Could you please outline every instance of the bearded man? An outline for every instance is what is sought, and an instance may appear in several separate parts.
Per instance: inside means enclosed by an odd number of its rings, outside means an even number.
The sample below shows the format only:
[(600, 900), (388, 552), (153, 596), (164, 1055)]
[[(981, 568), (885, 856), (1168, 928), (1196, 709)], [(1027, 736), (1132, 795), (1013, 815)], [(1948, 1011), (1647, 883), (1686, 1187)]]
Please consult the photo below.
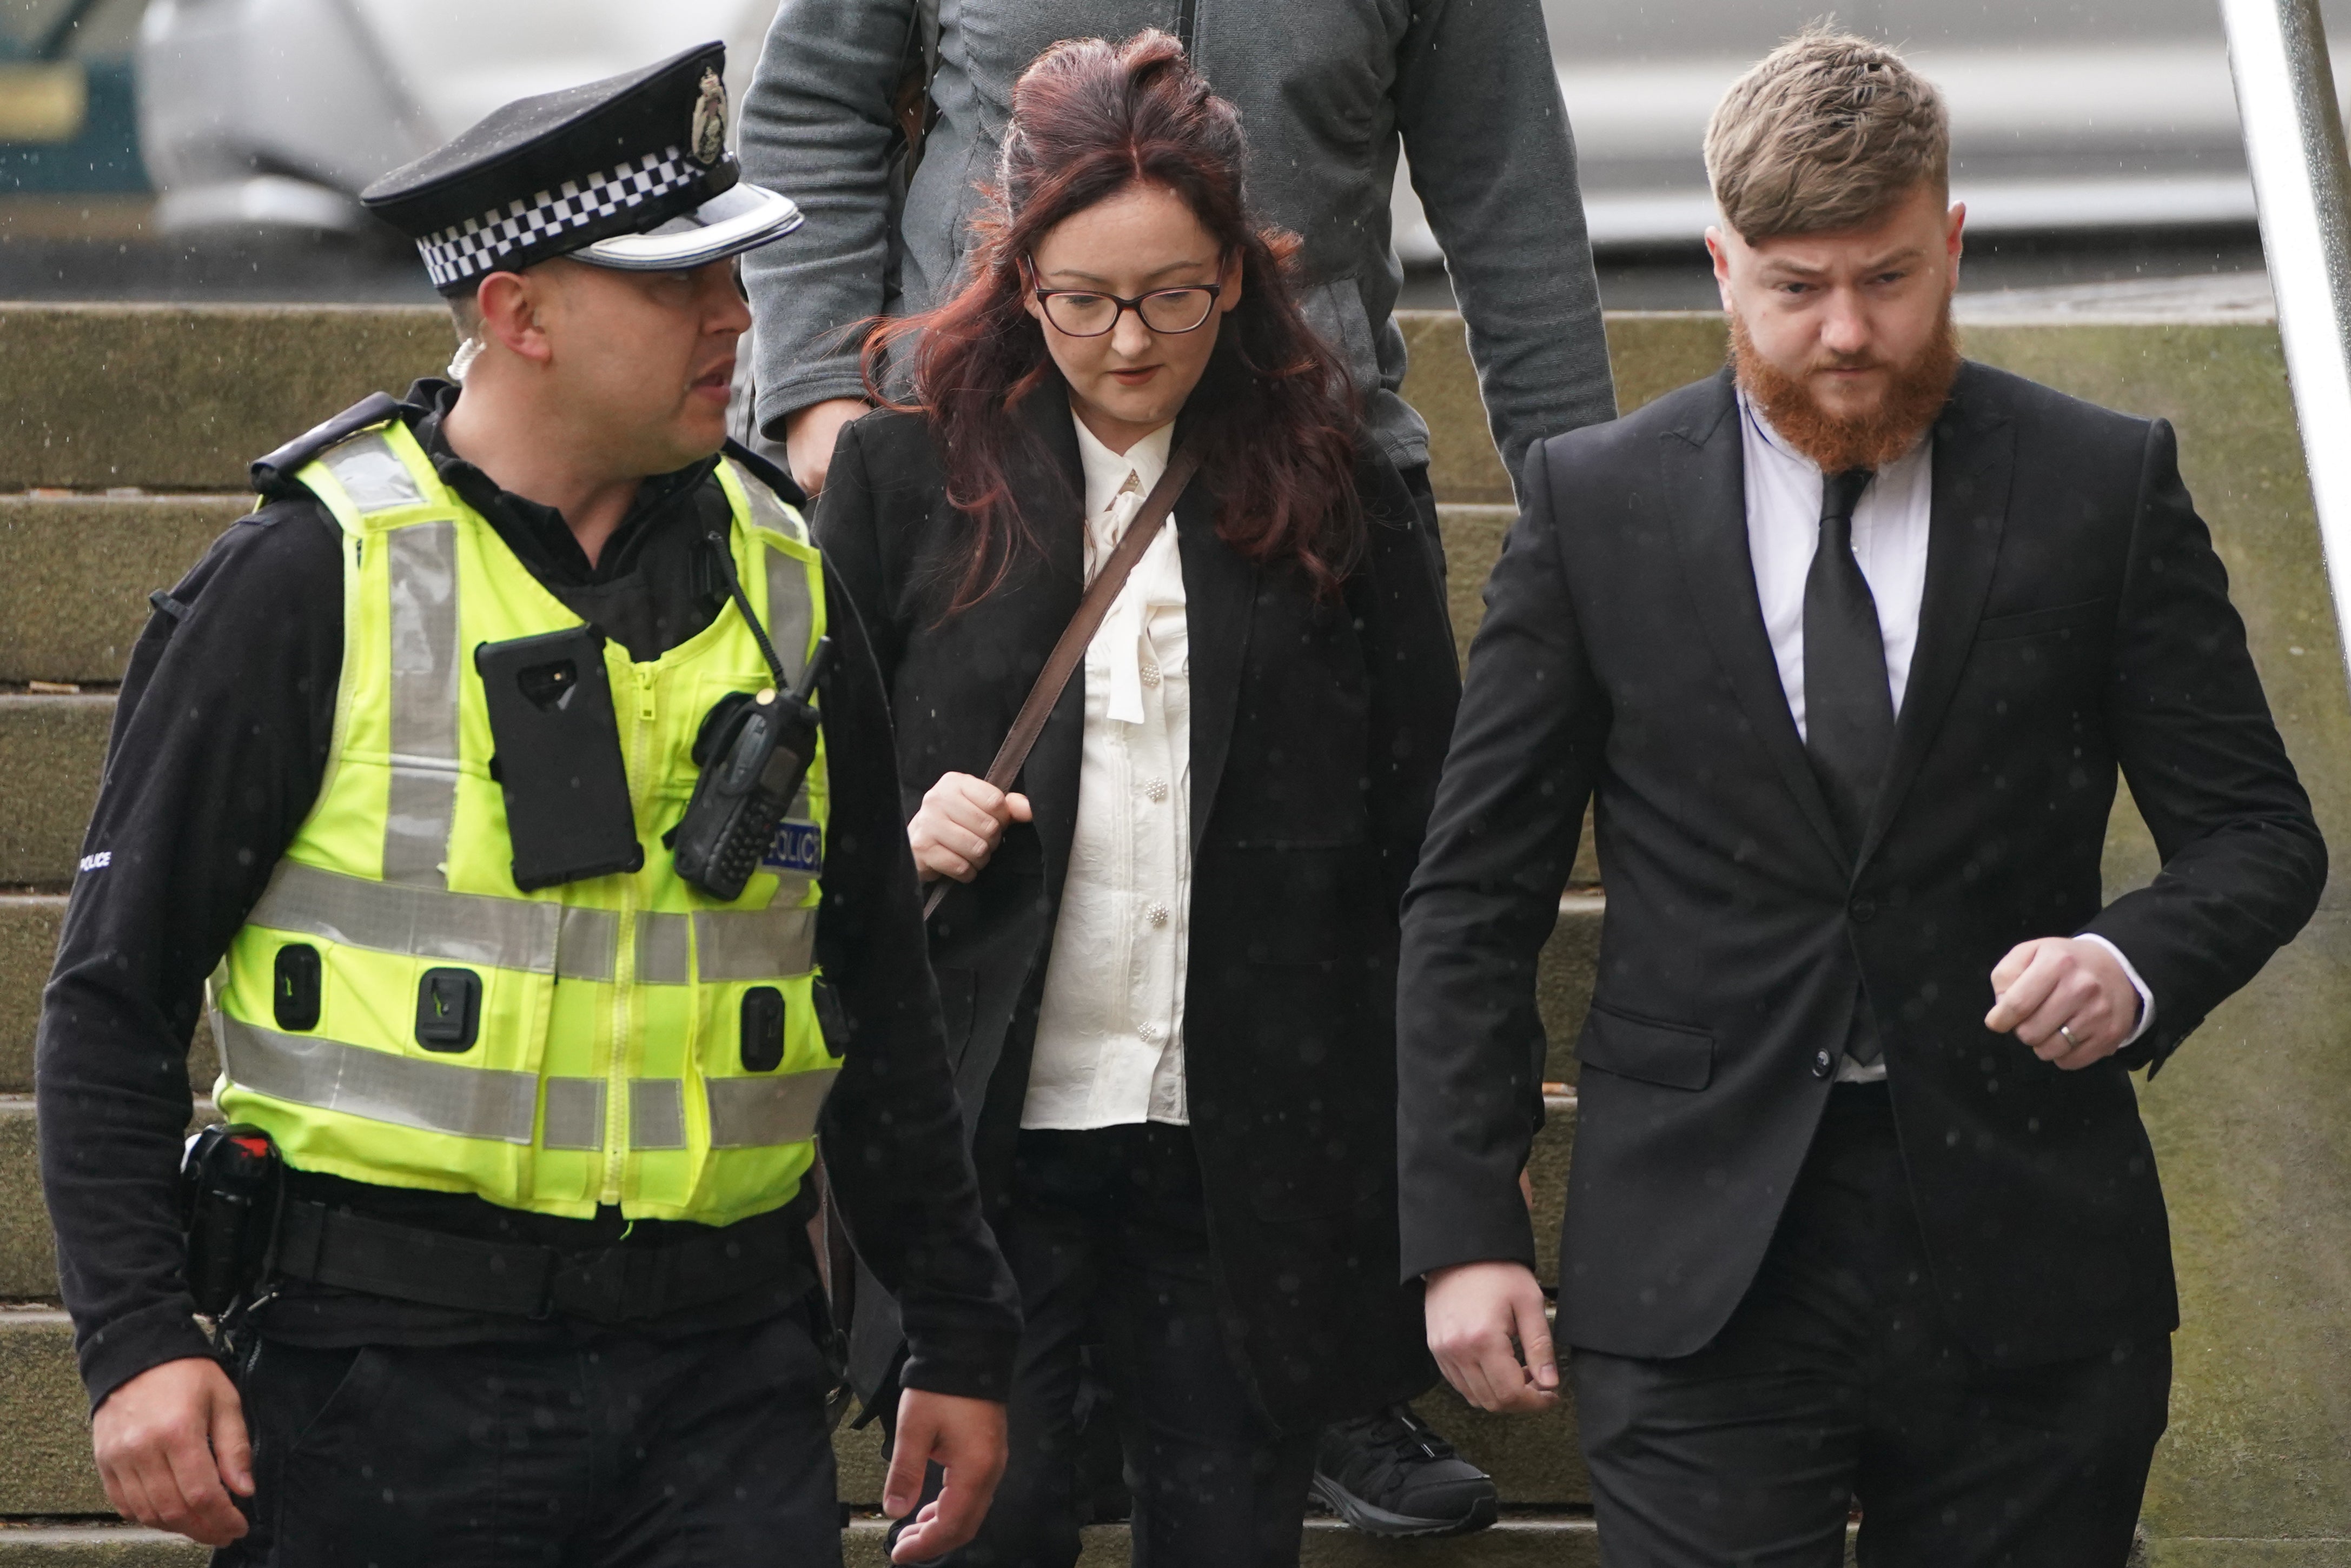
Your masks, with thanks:
[[(1400, 1079), (1404, 1268), (1426, 1279), (1429, 1343), (1453, 1385), (1487, 1409), (1538, 1409), (1561, 1395), (1518, 1176), (1542, 1110), (1534, 972), (1592, 800), (1607, 902), (1595, 997), (1578, 1044), (1580, 1107), (1557, 1307), (1607, 1564), (1837, 1564), (1855, 1503), (1864, 1564), (2121, 1565), (2166, 1410), (2176, 1305), (2163, 1197), (2127, 1073), (2154, 1069), (2304, 923), (2325, 882), (2325, 846), (2270, 716), (2220, 564), (2178, 474), (2173, 432), (1959, 358), (1950, 320), (1964, 212), (1947, 202), (1948, 121), (1936, 91), (1883, 47), (1815, 33), (1774, 52), (1729, 92), (1708, 131), (1707, 158), (1723, 222), (1708, 239), (1734, 337), (1733, 367), (1622, 420), (1541, 442), (1524, 470), (1524, 509), (1496, 572), (1402, 937)], [(2164, 857), (2154, 882), (2102, 907), (2101, 852), (2119, 769)]]

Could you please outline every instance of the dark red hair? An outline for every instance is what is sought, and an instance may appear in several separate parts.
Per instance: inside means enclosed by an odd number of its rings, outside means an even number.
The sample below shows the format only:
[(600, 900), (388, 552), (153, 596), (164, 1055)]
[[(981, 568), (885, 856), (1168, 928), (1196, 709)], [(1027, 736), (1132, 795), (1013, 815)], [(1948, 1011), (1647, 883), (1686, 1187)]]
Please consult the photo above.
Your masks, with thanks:
[[(1018, 494), (1012, 473), (1053, 469), (1019, 409), (1034, 394), (1067, 395), (1039, 325), (1027, 312), (1026, 257), (1047, 232), (1071, 216), (1136, 186), (1160, 186), (1180, 198), (1242, 272), (1241, 300), (1224, 319), (1210, 363), (1183, 410), (1182, 436), (1205, 443), (1204, 482), (1216, 498), (1218, 537), (1258, 563), (1295, 561), (1321, 593), (1331, 590), (1353, 562), (1364, 526), (1353, 481), (1358, 412), (1343, 365), (1303, 319), (1291, 287), (1295, 237), (1251, 224), (1244, 191), (1245, 146), (1237, 109), (1212, 93), (1174, 37), (1151, 29), (1119, 46), (1086, 38), (1055, 44), (1024, 71), (1015, 87), (996, 187), (972, 220), (967, 285), (934, 311), (877, 326), (862, 349), (865, 383), (878, 402), (928, 416), (943, 454), (948, 500), (973, 523), (972, 543), (949, 612), (967, 607), (999, 585), (1019, 550), (1039, 545), (1034, 518), (1056, 498)], [(907, 352), (912, 398), (893, 400), (883, 391), (893, 351)], [(1064, 487), (1060, 499), (1074, 524), (1079, 503)]]

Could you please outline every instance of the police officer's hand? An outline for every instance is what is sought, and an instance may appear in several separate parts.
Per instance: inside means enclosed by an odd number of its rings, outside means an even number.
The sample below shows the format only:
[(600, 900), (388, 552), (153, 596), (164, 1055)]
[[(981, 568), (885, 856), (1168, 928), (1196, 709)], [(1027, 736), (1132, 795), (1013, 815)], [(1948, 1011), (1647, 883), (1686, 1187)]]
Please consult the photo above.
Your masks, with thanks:
[(1007, 1459), (1006, 1407), (992, 1401), (908, 1389), (902, 1393), (894, 1428), (892, 1461), (883, 1490), (883, 1511), (894, 1520), (913, 1510), (923, 1490), (927, 1463), (938, 1463), (945, 1473), (941, 1491), (901, 1534), (891, 1554), (893, 1563), (911, 1563), (935, 1559), (971, 1541), (984, 1520)]
[(140, 1524), (174, 1532), (208, 1546), (225, 1547), (246, 1535), (248, 1523), (228, 1494), (252, 1497), (251, 1450), (238, 1393), (219, 1365), (207, 1357), (190, 1357), (159, 1364), (120, 1386), (99, 1405), (93, 1417), (93, 1447), (107, 1495), (118, 1512)]
[(972, 881), (993, 856), (1007, 823), (1032, 820), (1030, 803), (1025, 795), (1000, 791), (983, 779), (963, 773), (946, 773), (931, 787), (908, 827), (909, 840), (923, 881), (930, 882), (943, 876), (966, 884)]

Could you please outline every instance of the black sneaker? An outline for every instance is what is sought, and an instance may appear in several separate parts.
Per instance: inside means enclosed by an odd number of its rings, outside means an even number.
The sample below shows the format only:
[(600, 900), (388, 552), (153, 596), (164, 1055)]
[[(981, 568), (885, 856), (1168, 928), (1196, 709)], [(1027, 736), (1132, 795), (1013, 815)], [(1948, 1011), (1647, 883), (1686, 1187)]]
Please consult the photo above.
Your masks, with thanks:
[(1354, 1529), (1386, 1538), (1468, 1534), (1494, 1524), (1499, 1510), (1495, 1483), (1405, 1406), (1398, 1405), (1376, 1415), (1326, 1426), (1320, 1437), (1311, 1495)]

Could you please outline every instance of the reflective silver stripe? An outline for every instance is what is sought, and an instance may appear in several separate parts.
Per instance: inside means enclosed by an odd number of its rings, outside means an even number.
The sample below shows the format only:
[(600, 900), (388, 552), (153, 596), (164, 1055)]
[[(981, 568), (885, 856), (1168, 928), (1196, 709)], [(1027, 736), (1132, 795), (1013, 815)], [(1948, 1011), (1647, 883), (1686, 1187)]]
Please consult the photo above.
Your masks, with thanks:
[(772, 530), (803, 545), (810, 543), (805, 526), (770, 488), (754, 475), (738, 465), (730, 463), (728, 467), (741, 484), (749, 504), (752, 521), (756, 525)]
[(616, 973), (620, 923), (617, 912), (562, 906), (555, 971), (559, 978), (604, 982), (612, 981)]
[(362, 514), (422, 504), (423, 498), (408, 469), (382, 433), (370, 431), (329, 449), (319, 460)]
[(682, 1083), (675, 1079), (636, 1079), (630, 1082), (630, 1147), (636, 1149), (671, 1149), (685, 1147)]
[(782, 1145), (808, 1140), (815, 1136), (819, 1115), (839, 1069), (825, 1068), (775, 1077), (716, 1078), (705, 1080), (711, 1145), (716, 1148)]
[(249, 918), (250, 923), (363, 949), (587, 981), (610, 981), (620, 921), (615, 912), (371, 881), (284, 859)]
[(383, 854), (385, 881), (445, 887), (443, 870), (454, 817), (458, 753), (458, 622), (455, 524), (440, 521), (397, 529), (387, 536), (391, 609), (391, 777)]
[(600, 1149), (604, 1144), (605, 1102), (606, 1085), (602, 1079), (550, 1077), (545, 1081), (542, 1147), (550, 1149)]
[[(797, 682), (806, 664), (813, 618), (806, 564), (778, 550), (766, 549), (768, 594), (767, 630), (789, 679)], [(755, 485), (747, 486), (755, 498), (765, 492)], [(797, 537), (792, 529), (778, 530)]]
[(356, 1116), (432, 1131), (528, 1146), (533, 1137), (539, 1082), (536, 1075), (463, 1066), (415, 1058), (314, 1036), (285, 1034), (215, 1012), (213, 1024), (229, 1083), (284, 1100)]
[(559, 906), (372, 881), (282, 860), (251, 916), (251, 923), (368, 950), (542, 973), (555, 971)]
[(706, 981), (754, 980), (804, 974), (811, 969), (817, 909), (772, 907), (757, 911), (703, 911), (693, 915), (700, 980)]
[(699, 977), (704, 982), (784, 978), (809, 972), (812, 968), (817, 909), (774, 906), (765, 909), (700, 911), (690, 915), (653, 913), (639, 914), (636, 941), (638, 983), (686, 984), (695, 977), (689, 962), (688, 923), (692, 922), (693, 951), (699, 959)]
[(637, 917), (636, 945), (636, 981), (646, 984), (686, 984), (690, 981), (688, 916), (643, 913)]

